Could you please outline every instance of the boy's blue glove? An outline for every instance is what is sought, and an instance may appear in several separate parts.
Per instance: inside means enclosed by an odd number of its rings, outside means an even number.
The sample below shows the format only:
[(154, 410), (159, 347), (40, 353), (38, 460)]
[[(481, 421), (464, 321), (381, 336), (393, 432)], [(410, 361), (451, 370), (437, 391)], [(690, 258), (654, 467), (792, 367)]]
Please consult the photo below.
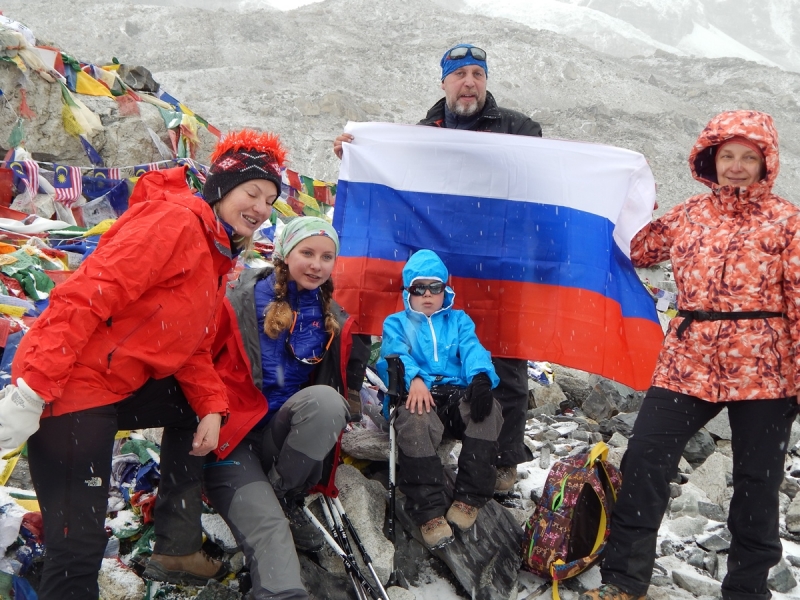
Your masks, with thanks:
[(473, 377), (472, 381), (467, 389), (467, 400), (470, 405), (470, 411), (471, 417), (474, 422), (482, 422), (491, 412), (494, 400), (492, 393), (492, 388), (491, 381), (486, 373), (479, 373)]

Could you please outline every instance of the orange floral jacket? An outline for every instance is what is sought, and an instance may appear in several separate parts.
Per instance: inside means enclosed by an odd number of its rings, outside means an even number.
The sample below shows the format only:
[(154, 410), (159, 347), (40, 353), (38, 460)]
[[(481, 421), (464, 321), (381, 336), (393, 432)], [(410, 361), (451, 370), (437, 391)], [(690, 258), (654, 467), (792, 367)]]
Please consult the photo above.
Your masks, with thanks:
[[(742, 311), (766, 311), (783, 313), (787, 316), (733, 321), (693, 321), (678, 339), (676, 332), (684, 317), (677, 316), (671, 320), (651, 384), (714, 402), (795, 396), (800, 385), (800, 352), (800, 209), (771, 192), (779, 167), (778, 138), (770, 116), (756, 111), (732, 111), (716, 116), (700, 135), (688, 158), (694, 178), (711, 188), (711, 192), (693, 197), (643, 228), (631, 242), (631, 257), (635, 266), (649, 266), (670, 259), (679, 293), (678, 309), (725, 312)], [(758, 144), (765, 156), (765, 178), (747, 187), (719, 186), (713, 159), (716, 145), (734, 136), (744, 136)]]

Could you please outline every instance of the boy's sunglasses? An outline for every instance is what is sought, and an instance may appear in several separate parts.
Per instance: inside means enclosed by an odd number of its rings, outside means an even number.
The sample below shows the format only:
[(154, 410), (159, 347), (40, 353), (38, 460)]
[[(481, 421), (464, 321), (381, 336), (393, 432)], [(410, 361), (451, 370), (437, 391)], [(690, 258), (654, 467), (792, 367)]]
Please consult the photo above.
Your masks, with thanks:
[(475, 47), (458, 47), (451, 50), (448, 54), (447, 58), (453, 60), (457, 60), (465, 58), (469, 54), (475, 59), (479, 61), (486, 61), (487, 56), (485, 50)]
[(430, 291), (432, 295), (436, 295), (441, 294), (444, 290), (445, 284), (441, 282), (436, 282), (428, 284), (414, 284), (406, 288), (411, 295), (418, 296), (425, 296), (426, 291)]

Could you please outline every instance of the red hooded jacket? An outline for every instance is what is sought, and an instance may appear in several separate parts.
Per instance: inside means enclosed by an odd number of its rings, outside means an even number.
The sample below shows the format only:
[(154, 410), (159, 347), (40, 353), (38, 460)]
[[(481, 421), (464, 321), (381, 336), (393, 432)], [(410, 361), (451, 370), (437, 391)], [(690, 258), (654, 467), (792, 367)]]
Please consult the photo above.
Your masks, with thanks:
[(22, 377), (47, 403), (43, 416), (53, 416), (114, 403), (128, 397), (150, 379), (175, 375), (192, 408), (201, 418), (212, 412), (227, 413), (226, 390), (212, 363), (210, 349), (215, 333), (215, 314), (224, 296), (224, 281), (232, 265), (229, 239), (210, 206), (190, 191), (185, 180), (185, 167), (147, 173), (139, 180), (130, 199), (128, 210), (101, 239), (97, 248), (68, 280), (53, 289), (49, 306), (22, 339), (12, 365), (12, 380)]
[[(688, 159), (694, 177), (711, 191), (688, 199), (642, 229), (631, 243), (631, 258), (634, 266), (648, 266), (670, 259), (679, 293), (678, 305), (681, 310), (731, 313), (757, 311), (784, 313), (786, 317), (712, 321), (693, 321), (680, 338), (677, 334), (684, 317), (672, 318), (651, 384), (714, 402), (777, 398), (795, 396), (800, 385), (800, 209), (771, 191), (779, 171), (778, 136), (770, 116), (756, 111), (730, 111), (716, 116), (700, 135)], [(735, 136), (743, 136), (759, 147), (765, 159), (764, 179), (745, 187), (722, 186), (716, 181), (715, 148)]]

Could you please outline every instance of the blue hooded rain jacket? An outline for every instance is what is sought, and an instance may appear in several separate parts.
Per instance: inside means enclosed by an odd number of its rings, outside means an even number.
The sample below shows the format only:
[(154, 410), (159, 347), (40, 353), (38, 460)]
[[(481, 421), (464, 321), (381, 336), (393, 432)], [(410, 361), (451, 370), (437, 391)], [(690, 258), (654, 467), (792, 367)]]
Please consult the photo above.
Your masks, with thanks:
[[(416, 377), (422, 378), (429, 390), (434, 385), (447, 384), (466, 387), (478, 373), (486, 373), (491, 380), (493, 389), (499, 382), (491, 361), (491, 355), (481, 344), (476, 335), (474, 322), (464, 311), (453, 309), (455, 294), (453, 290), (447, 285), (443, 305), (441, 309), (429, 317), (411, 308), (408, 290), (403, 291), (405, 310), (388, 316), (384, 322), (381, 355), (376, 365), (380, 377), (388, 384), (387, 362), (384, 357), (398, 353), (404, 365), (406, 391), (410, 388), (411, 381)], [(403, 269), (403, 284), (406, 289), (416, 279), (435, 279), (446, 283), (448, 279), (447, 268), (435, 252), (428, 250), (420, 250), (411, 257)]]

